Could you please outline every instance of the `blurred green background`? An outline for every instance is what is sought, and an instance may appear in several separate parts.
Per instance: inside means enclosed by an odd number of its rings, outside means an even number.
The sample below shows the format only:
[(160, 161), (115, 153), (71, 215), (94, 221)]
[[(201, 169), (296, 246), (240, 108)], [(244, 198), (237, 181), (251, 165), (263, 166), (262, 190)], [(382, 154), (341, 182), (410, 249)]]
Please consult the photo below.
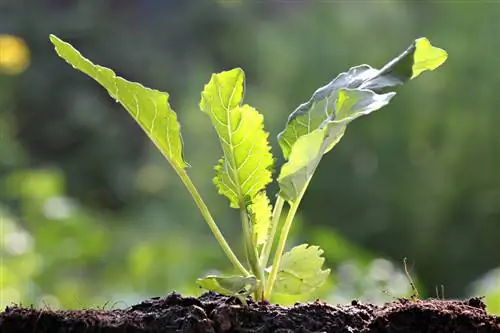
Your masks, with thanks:
[[(369, 1), (247, 1), (74, 0), (0, 1), (0, 307), (16, 303), (57, 308), (124, 307), (151, 296), (164, 295), (174, 290), (187, 294), (200, 295), (194, 280), (204, 274), (232, 270), (185, 188), (130, 116), (97, 84), (58, 58), (47, 38), (51, 32), (69, 42), (96, 63), (112, 68), (121, 76), (170, 93), (172, 105), (181, 122), (187, 160), (193, 165), (189, 172), (230, 243), (242, 254), (238, 211), (229, 209), (225, 198), (218, 196), (211, 180), (221, 152), (209, 119), (198, 110), (199, 94), (211, 73), (239, 66), (245, 70), (247, 78), (246, 102), (263, 112), (279, 167), (283, 161), (275, 139), (290, 112), (320, 87), (348, 68), (365, 62), (378, 68), (407, 48), (414, 39), (424, 36), (450, 53), (444, 66), (405, 85), (389, 106), (350, 125), (341, 143), (324, 158), (306, 195), (288, 243), (290, 247), (305, 241), (322, 246), (333, 275), (320, 291), (299, 299), (319, 297), (335, 304), (356, 298), (377, 303), (412, 294), (403, 267), (404, 256), (422, 297), (464, 297), (484, 294), (490, 311), (500, 314), (500, 130), (500, 105), (499, 5), (487, 2)], [(273, 300), (288, 303), (294, 300), (278, 296)]]

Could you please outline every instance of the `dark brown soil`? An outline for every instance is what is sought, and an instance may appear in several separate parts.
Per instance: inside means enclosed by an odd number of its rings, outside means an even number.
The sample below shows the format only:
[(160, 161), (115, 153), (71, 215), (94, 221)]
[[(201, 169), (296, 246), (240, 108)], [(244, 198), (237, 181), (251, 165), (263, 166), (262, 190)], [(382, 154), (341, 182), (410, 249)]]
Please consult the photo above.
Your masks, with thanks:
[(125, 309), (101, 310), (53, 311), (16, 307), (7, 307), (5, 312), (0, 313), (0, 333), (62, 333), (97, 332), (101, 333), (172, 332), (282, 332), (343, 332), (350, 333), (403, 332), (407, 333), (418, 332), (460, 333), (477, 332), (500, 332), (500, 317), (488, 315), (481, 299), (475, 298), (464, 301), (440, 300), (425, 300), (413, 302), (408, 300), (400, 300), (380, 306), (353, 301), (351, 305), (334, 306), (319, 302), (297, 304), (287, 308), (271, 304), (248, 302), (248, 306), (244, 306), (237, 300), (207, 292), (199, 298), (184, 297), (174, 293), (165, 298), (155, 298)]

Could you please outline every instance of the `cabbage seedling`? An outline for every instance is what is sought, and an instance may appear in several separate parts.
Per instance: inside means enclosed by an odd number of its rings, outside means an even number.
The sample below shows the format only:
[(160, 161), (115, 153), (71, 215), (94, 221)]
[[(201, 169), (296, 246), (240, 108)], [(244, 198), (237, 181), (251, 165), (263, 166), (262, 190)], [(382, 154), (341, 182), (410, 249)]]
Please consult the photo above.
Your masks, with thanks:
[[(58, 55), (75, 68), (90, 76), (108, 91), (109, 95), (123, 106), (137, 122), (164, 156), (183, 182), (222, 249), (239, 274), (231, 276), (207, 276), (196, 281), (202, 288), (243, 299), (252, 294), (256, 300), (268, 300), (274, 292), (292, 295), (309, 293), (324, 283), (331, 270), (322, 268), (324, 263), (323, 252), (319, 247), (301, 244), (284, 253), (288, 234), (301, 201), (320, 161), (342, 138), (349, 123), (361, 116), (369, 114), (387, 105), (396, 94), (395, 88), (416, 77), (426, 70), (434, 70), (446, 61), (447, 53), (443, 50), (432, 46), (426, 37), (417, 39), (407, 49), (380, 69), (365, 65), (355, 66), (334, 78), (331, 82), (315, 91), (310, 99), (291, 113), (284, 129), (277, 137), (285, 160), (278, 175), (279, 192), (272, 206), (265, 187), (272, 181), (274, 161), (263, 123), (263, 116), (254, 108), (244, 103), (245, 75), (241, 67), (213, 74), (201, 93), (200, 109), (212, 124), (220, 142), (223, 156), (215, 168), (214, 183), (219, 193), (228, 199), (230, 207), (239, 210), (242, 226), (246, 266), (240, 261), (229, 246), (188, 174), (188, 165), (183, 156), (183, 144), (176, 114), (169, 105), (169, 94), (148, 88), (117, 76), (112, 70), (92, 63), (69, 44), (51, 34), (50, 38)], [(289, 207), (281, 229), (277, 232), (281, 214), (286, 203)], [(277, 241), (270, 266), (271, 254), (275, 240)]]

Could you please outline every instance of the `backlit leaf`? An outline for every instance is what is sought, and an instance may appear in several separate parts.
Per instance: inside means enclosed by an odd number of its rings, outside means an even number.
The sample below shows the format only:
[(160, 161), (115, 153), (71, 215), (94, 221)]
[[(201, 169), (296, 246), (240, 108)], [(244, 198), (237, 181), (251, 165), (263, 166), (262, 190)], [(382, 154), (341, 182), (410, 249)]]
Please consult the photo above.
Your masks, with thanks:
[(248, 211), (250, 215), (250, 220), (252, 231), (252, 236), (253, 242), (255, 246), (260, 246), (264, 244), (268, 239), (270, 230), (270, 226), (272, 214), (272, 208), (269, 199), (264, 191), (260, 191), (254, 198), (248, 208)]
[(395, 94), (390, 88), (400, 85), (428, 70), (433, 70), (440, 66), (447, 59), (447, 53), (443, 50), (432, 46), (426, 38), (419, 38), (406, 50), (379, 70), (366, 65), (356, 66), (339, 75), (327, 85), (318, 89), (312, 96), (309, 101), (301, 105), (289, 116), (285, 130), (277, 136), (284, 156), (289, 161), (283, 165), (278, 179), (281, 190), (280, 194), (287, 200), (293, 202), (305, 188), (323, 155), (331, 150), (342, 138), (349, 123), (360, 116), (368, 114), (388, 104)]
[(271, 180), (271, 172), (273, 161), (268, 142), (268, 136), (263, 127), (263, 116), (254, 109), (248, 105), (242, 105), (244, 90), (244, 71), (237, 68), (232, 70), (212, 75), (210, 82), (204, 87), (200, 104), (200, 109), (209, 116), (220, 140), (224, 156), (218, 163), (214, 180), (220, 194), (225, 196), (229, 199), (231, 207), (235, 208), (242, 207), (252, 200)]
[(162, 92), (145, 87), (138, 83), (128, 81), (118, 76), (110, 69), (94, 64), (83, 56), (74, 48), (70, 44), (65, 42), (51, 34), (50, 39), (53, 44), (58, 55), (75, 68), (90, 76), (108, 91), (109, 95), (124, 107), (142, 128), (157, 147), (172, 165), (176, 168), (184, 168), (189, 165), (184, 161), (182, 154), (182, 140), (176, 114), (171, 108), (168, 101), (169, 97), (168, 93)]
[(323, 251), (317, 246), (308, 246), (308, 244), (303, 244), (293, 248), (288, 252), (283, 255), (279, 269), (274, 291), (278, 293), (293, 295), (298, 295), (308, 293), (313, 291), (324, 283), (330, 273), (330, 269), (323, 270), (324, 258), (322, 257)]
[(343, 88), (352, 89), (368, 89), (380, 93), (388, 89), (402, 84), (420, 75), (423, 71), (435, 69), (445, 62), (447, 55), (446, 51), (432, 46), (427, 38), (419, 38), (412, 43), (409, 48), (388, 63), (380, 70), (364, 65), (353, 67), (346, 72), (340, 74), (327, 85), (318, 89), (312, 96), (309, 101), (299, 106), (289, 117), (285, 130), (277, 136), (285, 158), (289, 157), (293, 145), (299, 137), (315, 130), (329, 117), (336, 114), (335, 105), (339, 90)]
[(344, 134), (347, 125), (353, 120), (359, 117), (370, 113), (388, 104), (395, 93), (390, 93), (379, 95), (370, 90), (350, 89), (340, 89), (336, 101), (335, 109), (336, 113), (331, 115), (326, 119), (322, 123), (318, 128), (310, 133), (303, 135), (297, 140), (292, 148), (289, 159), (282, 167), (278, 180), (281, 189), (280, 194), (287, 201), (292, 202), (296, 200), (300, 194), (305, 188), (317, 167), (323, 155), (334, 147), (340, 140)]

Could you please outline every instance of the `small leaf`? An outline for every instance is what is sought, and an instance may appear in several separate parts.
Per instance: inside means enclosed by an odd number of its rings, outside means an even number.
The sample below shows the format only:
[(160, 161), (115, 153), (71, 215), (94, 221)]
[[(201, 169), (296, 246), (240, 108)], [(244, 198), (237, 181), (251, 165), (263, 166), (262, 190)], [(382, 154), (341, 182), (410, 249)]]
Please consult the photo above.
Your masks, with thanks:
[(229, 200), (232, 208), (239, 208), (253, 199), (271, 180), (271, 172), (273, 161), (268, 142), (268, 136), (263, 127), (263, 116), (254, 109), (248, 105), (241, 105), (244, 92), (244, 73), (241, 69), (237, 68), (232, 70), (212, 75), (210, 82), (205, 86), (200, 103), (201, 110), (208, 114), (219, 137), (224, 155), (216, 167), (216, 176), (214, 180), (220, 194), (226, 196)]
[(182, 140), (176, 114), (171, 108), (168, 101), (169, 97), (167, 93), (162, 92), (145, 87), (138, 83), (128, 81), (118, 76), (110, 69), (94, 64), (83, 56), (74, 48), (70, 44), (65, 42), (51, 34), (50, 39), (53, 44), (58, 55), (75, 68), (91, 77), (107, 90), (110, 96), (122, 105), (130, 114), (142, 128), (157, 147), (172, 165), (177, 168), (184, 168), (189, 165), (184, 161), (182, 154)]
[(203, 288), (212, 291), (228, 296), (246, 296), (256, 290), (257, 281), (255, 276), (250, 276), (246, 277), (242, 276), (231, 276), (227, 277), (211, 275), (197, 280), (197, 284)]
[(282, 258), (274, 290), (275, 292), (290, 295), (298, 295), (308, 293), (313, 291), (324, 283), (330, 273), (330, 269), (323, 270), (324, 258), (322, 257), (323, 251), (317, 246), (310, 246), (306, 243), (293, 248), (284, 254)]
[(250, 215), (250, 220), (252, 231), (252, 237), (254, 246), (260, 246), (267, 242), (269, 237), (270, 228), (272, 213), (272, 208), (270, 204), (269, 198), (267, 196), (265, 190), (257, 194), (253, 199), (251, 203), (248, 208), (248, 211)]
[(389, 93), (381, 95), (377, 94), (370, 90), (350, 89), (340, 89), (335, 104), (336, 113), (327, 117), (317, 129), (310, 133), (302, 136), (297, 140), (292, 148), (288, 161), (282, 167), (278, 180), (280, 187), (280, 195), (286, 200), (290, 202), (294, 202), (304, 190), (317, 167), (323, 155), (332, 149), (340, 140), (344, 134), (348, 124), (355, 119), (379, 109), (389, 103), (395, 93)]
[(446, 51), (432, 46), (427, 38), (419, 38), (412, 43), (409, 48), (388, 63), (380, 70), (364, 65), (353, 67), (346, 72), (340, 74), (327, 85), (318, 89), (312, 96), (309, 101), (301, 105), (289, 116), (285, 130), (278, 135), (279, 143), (285, 158), (289, 157), (292, 147), (298, 138), (315, 130), (328, 118), (336, 114), (335, 103), (340, 89), (368, 89), (378, 93), (384, 92), (389, 88), (400, 85), (420, 75), (423, 71), (435, 69), (445, 62), (447, 55)]

